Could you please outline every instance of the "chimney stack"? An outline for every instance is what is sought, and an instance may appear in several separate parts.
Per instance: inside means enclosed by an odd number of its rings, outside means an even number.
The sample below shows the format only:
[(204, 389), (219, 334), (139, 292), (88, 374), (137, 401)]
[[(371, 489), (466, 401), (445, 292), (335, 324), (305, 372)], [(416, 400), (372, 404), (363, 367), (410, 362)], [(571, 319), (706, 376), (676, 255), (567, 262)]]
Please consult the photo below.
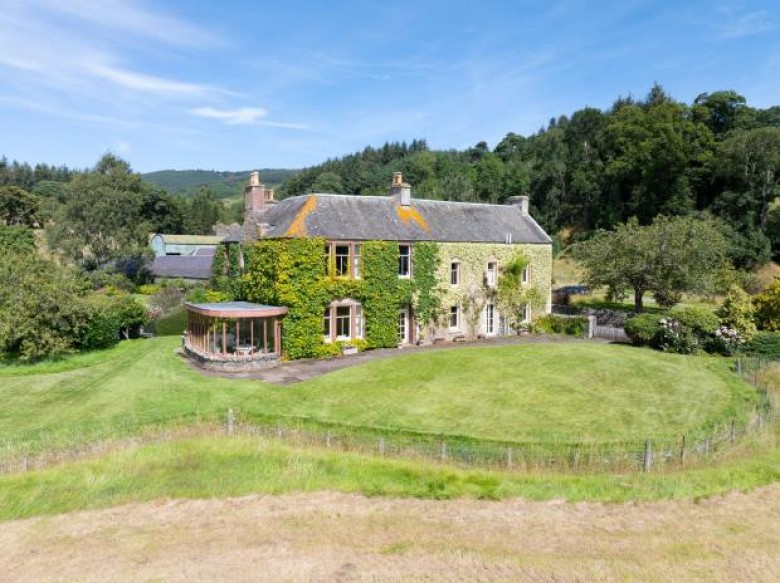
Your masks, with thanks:
[(249, 184), (246, 185), (244, 194), (245, 200), (245, 209), (243, 231), (243, 237), (245, 241), (253, 241), (262, 236), (264, 231), (267, 227), (265, 213), (275, 202), (273, 189), (267, 187), (260, 182), (259, 171), (253, 171), (250, 176)]
[(529, 197), (526, 195), (519, 196), (512, 196), (507, 198), (505, 204), (519, 207), (522, 215), (527, 216), (529, 215)]
[(260, 182), (260, 178), (258, 170), (251, 173), (249, 184), (245, 188), (245, 212), (249, 214), (255, 211), (263, 210), (266, 204), (272, 204), (275, 202), (273, 189), (268, 188)]
[(390, 196), (399, 196), (399, 204), (402, 206), (411, 206), (411, 186), (403, 181), (403, 176), (401, 172), (393, 172), (393, 179), (390, 191)]

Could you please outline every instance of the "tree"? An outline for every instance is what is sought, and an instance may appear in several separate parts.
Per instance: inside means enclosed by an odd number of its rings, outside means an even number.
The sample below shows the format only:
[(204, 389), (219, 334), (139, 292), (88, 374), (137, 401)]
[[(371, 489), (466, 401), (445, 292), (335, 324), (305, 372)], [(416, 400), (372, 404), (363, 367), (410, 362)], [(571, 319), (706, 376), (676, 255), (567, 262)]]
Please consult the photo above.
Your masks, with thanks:
[(17, 186), (2, 186), (0, 189), (0, 218), (7, 226), (18, 225), (33, 227), (38, 225), (40, 221), (40, 206), (38, 197)]
[(147, 250), (148, 231), (141, 216), (143, 183), (139, 175), (132, 172), (128, 163), (110, 154), (105, 154), (91, 172), (77, 175), (70, 184), (68, 199), (55, 227), (47, 232), (51, 246), (78, 265), (90, 269), (101, 268), (120, 258), (143, 255)]
[(330, 193), (340, 193), (344, 191), (343, 179), (340, 175), (334, 172), (326, 171), (319, 175), (311, 186), (311, 192)]
[(643, 312), (643, 296), (648, 292), (653, 292), (657, 300), (668, 306), (677, 303), (684, 292), (704, 292), (712, 287), (714, 274), (724, 263), (727, 245), (720, 226), (714, 220), (689, 217), (659, 217), (649, 226), (640, 226), (636, 218), (620, 225), (613, 231), (600, 231), (592, 238), (573, 246), (573, 257), (586, 269), (586, 282), (593, 287), (607, 286), (612, 297), (621, 297), (627, 288), (633, 289), (636, 313)]
[(721, 136), (736, 128), (746, 126), (752, 116), (751, 111), (746, 105), (746, 98), (732, 90), (709, 93), (702, 93), (695, 98), (693, 109), (694, 117), (708, 126), (714, 134)]
[(191, 234), (205, 235), (212, 234), (214, 225), (219, 221), (220, 215), (221, 205), (216, 199), (212, 191), (207, 187), (201, 187), (198, 192), (191, 200), (189, 206), (186, 223), (187, 231)]

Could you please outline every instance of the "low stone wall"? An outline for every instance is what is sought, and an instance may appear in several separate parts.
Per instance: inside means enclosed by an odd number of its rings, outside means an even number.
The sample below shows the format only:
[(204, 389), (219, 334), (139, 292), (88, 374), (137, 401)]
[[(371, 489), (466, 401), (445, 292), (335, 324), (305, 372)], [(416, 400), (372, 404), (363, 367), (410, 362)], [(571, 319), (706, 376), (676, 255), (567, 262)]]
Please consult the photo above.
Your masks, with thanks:
[(192, 359), (201, 367), (207, 370), (223, 372), (248, 372), (276, 367), (280, 362), (280, 358), (278, 354), (274, 353), (257, 353), (247, 356), (206, 354), (196, 350), (185, 343), (182, 348), (185, 356)]

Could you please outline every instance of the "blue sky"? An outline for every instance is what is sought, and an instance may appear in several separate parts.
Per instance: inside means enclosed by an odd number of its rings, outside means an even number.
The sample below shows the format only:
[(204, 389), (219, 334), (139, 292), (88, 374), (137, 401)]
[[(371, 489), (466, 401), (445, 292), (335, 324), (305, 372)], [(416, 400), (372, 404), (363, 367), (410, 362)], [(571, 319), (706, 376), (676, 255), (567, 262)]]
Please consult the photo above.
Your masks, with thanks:
[(508, 132), (531, 134), (550, 119), (588, 105), (607, 109), (618, 95), (644, 96), (655, 81), (678, 99), (689, 102), (701, 92), (735, 88), (757, 108), (780, 104), (780, 7), (773, 1), (604, 1), (550, 0), (546, 2), (441, 1), (237, 2), (121, 0), (4, 0), (0, 18), (0, 149), (9, 159), (84, 167), (93, 165), (105, 150), (116, 152), (141, 172), (167, 168), (241, 169), (304, 166), (390, 140), (427, 139), (431, 148), (464, 148), (484, 139), (492, 147)]

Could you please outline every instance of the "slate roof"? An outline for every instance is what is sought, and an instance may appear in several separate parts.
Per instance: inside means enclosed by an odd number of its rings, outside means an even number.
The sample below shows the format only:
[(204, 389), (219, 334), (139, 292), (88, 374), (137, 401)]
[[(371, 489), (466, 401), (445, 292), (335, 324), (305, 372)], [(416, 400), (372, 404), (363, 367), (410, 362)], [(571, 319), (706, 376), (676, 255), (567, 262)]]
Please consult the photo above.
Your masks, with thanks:
[(273, 238), (294, 237), (322, 237), (333, 240), (372, 240), (506, 243), (511, 239), (511, 243), (550, 244), (551, 239), (531, 216), (522, 214), (519, 206), (413, 199), (410, 207), (402, 207), (395, 196), (365, 196), (326, 194), (310, 194), (285, 199), (268, 208), (262, 222), (269, 225), (263, 237)]
[(168, 256), (159, 256), (155, 258), (151, 266), (151, 271), (155, 278), (179, 278), (199, 280), (206, 280), (210, 279), (212, 271), (213, 255), (189, 255), (179, 256), (172, 255)]

